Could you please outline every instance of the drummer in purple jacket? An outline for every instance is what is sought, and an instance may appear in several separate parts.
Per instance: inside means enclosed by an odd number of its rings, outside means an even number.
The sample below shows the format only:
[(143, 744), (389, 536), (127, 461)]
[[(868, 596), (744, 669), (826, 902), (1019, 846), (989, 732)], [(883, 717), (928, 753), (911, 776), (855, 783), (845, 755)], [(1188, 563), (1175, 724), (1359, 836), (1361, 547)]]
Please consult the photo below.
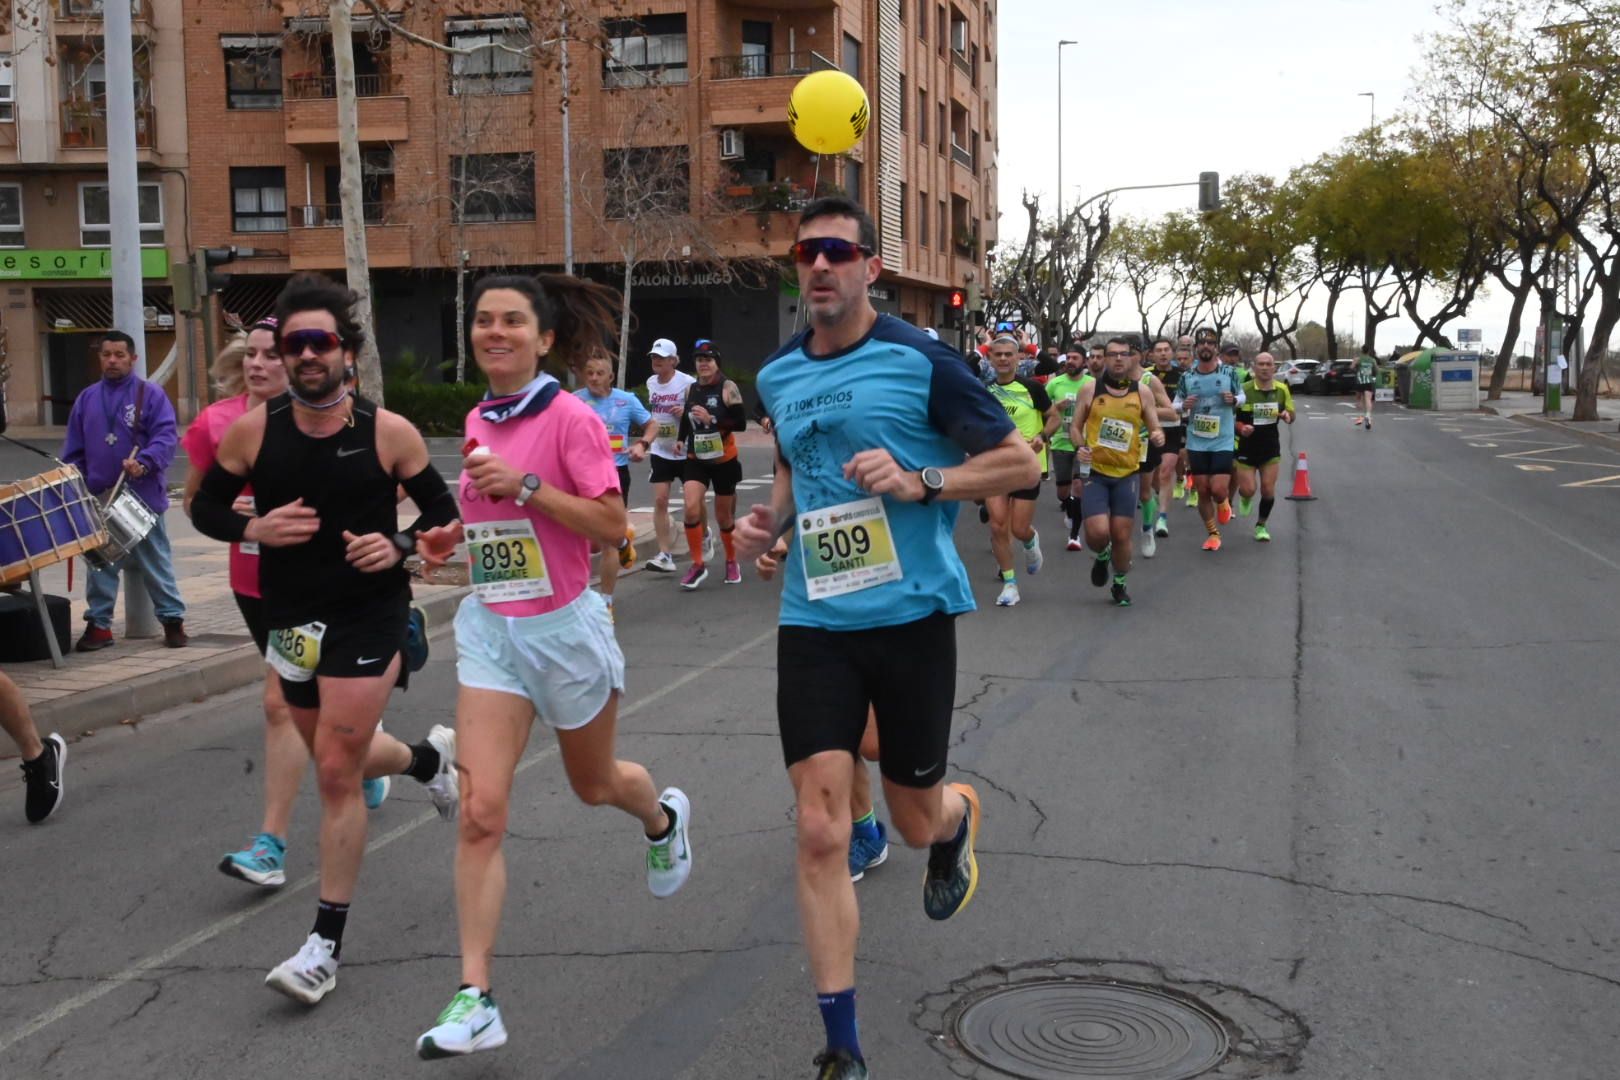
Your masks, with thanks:
[[(177, 438), (175, 411), (161, 388), (131, 373), (136, 357), (132, 337), (114, 329), (105, 333), (98, 352), (103, 378), (80, 393), (71, 410), (62, 459), (80, 469), (91, 492), (103, 500), (122, 474), (126, 477), (124, 489), (136, 495), (156, 515), (156, 523), (127, 557), (137, 565), (164, 631), (164, 645), (175, 649), (188, 644), (183, 622), (185, 608), (176, 583), (164, 516), (169, 504), (166, 475), (175, 455)], [(119, 587), (119, 567), (104, 569), (90, 566), (86, 584), (87, 628), (75, 647), (86, 653), (115, 644), (111, 624)]]

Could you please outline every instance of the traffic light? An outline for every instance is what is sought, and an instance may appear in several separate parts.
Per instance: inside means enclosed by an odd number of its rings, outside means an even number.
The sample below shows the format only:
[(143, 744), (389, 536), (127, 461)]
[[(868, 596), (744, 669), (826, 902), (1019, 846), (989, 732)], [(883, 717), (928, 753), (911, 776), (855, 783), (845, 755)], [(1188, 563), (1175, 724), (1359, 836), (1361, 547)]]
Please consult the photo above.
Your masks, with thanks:
[(197, 288), (198, 295), (210, 295), (218, 293), (230, 283), (232, 275), (216, 271), (215, 267), (234, 261), (242, 252), (234, 246), (219, 248), (204, 248), (198, 250), (195, 257)]
[(964, 289), (951, 289), (948, 298), (948, 309), (947, 314), (950, 325), (957, 326), (963, 325), (963, 314), (966, 307), (967, 296)]
[(1200, 173), (1198, 208), (1200, 212), (1212, 212), (1220, 208), (1220, 188), (1218, 172), (1207, 171)]

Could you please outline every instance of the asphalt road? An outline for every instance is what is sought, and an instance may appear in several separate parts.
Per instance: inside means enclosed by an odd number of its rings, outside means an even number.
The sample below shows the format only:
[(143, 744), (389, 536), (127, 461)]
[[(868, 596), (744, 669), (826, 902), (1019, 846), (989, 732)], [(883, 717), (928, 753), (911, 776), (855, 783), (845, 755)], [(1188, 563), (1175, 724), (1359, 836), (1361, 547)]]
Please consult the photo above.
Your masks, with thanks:
[[(968, 507), (958, 534), (982, 608), (961, 621), (955, 773), (978, 784), (985, 810), (979, 895), (955, 921), (933, 925), (918, 910), (923, 857), (900, 848), (858, 887), (864, 921), (859, 974), (863, 1042), (878, 1077), (975, 1075), (929, 1031), (958, 991), (1057, 959), (1183, 985), (1218, 1007), (1252, 994), (1309, 1041), (1289, 1046), (1303, 1078), (1594, 1078), (1615, 1076), (1620, 1002), (1616, 737), (1620, 489), (1587, 481), (1620, 456), (1589, 448), (1502, 457), (1558, 441), (1496, 418), (1387, 415), (1363, 434), (1332, 400), (1315, 399), (1290, 436), (1309, 455), (1318, 502), (1278, 504), (1269, 547), (1236, 522), (1218, 556), (1201, 553), (1193, 511), (1172, 509), (1173, 535), (1132, 575), (1133, 609), (1112, 609), (1084, 579), (1084, 556), (1064, 554), (1050, 497), (1039, 508), (1049, 561), (1014, 610), (996, 610), (986, 535)], [(507, 847), (511, 881), (496, 988), (512, 1039), (504, 1051), (449, 1063), (418, 1063), (411, 1048), (458, 981), (451, 876), (453, 836), (409, 780), (377, 813), (337, 991), (311, 1012), (263, 989), (263, 973), (301, 944), (312, 920), (315, 804), (308, 784), (296, 814), (287, 888), (267, 896), (217, 874), (212, 864), (258, 824), (259, 712), (248, 690), (74, 744), (64, 810), (42, 829), (23, 826), (15, 780), (0, 788), (6, 920), (0, 935), (0, 1074), (9, 1077), (568, 1077), (805, 1077), (822, 1040), (794, 915), (792, 819), (773, 721), (775, 585), (746, 581), (682, 596), (671, 578), (640, 573), (622, 584), (618, 620), (631, 680), (619, 748), (693, 796), (696, 872), (684, 892), (663, 903), (646, 895), (635, 825), (572, 799), (548, 739), (538, 735), (518, 784)], [(389, 730), (414, 738), (451, 712), (453, 647), (441, 636), (430, 668), (389, 712)], [(748, 476), (769, 471), (763, 452), (748, 452)], [(1526, 471), (1535, 458), (1589, 462)]]

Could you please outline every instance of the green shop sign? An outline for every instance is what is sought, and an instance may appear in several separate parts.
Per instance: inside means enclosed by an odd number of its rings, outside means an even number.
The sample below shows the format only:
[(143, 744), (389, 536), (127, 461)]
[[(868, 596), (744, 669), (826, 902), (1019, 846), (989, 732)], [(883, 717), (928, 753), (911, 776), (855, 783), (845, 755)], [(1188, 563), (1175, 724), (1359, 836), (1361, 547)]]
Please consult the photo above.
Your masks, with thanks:
[[(83, 280), (110, 279), (112, 275), (112, 251), (108, 249), (40, 250), (25, 249), (0, 251), (0, 280)], [(169, 258), (167, 250), (162, 248), (141, 248), (141, 274), (143, 278), (166, 278), (169, 273)]]

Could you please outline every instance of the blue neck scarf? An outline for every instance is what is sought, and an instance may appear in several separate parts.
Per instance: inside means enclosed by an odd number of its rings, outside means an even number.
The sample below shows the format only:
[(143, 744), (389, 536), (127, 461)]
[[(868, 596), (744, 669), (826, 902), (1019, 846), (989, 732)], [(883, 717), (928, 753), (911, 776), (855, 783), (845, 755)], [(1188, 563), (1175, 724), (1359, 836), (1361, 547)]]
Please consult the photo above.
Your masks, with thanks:
[(538, 415), (553, 402), (561, 390), (561, 385), (555, 377), (543, 372), (515, 394), (496, 397), (490, 392), (478, 406), (480, 417), (487, 422), (499, 424), (513, 419)]

